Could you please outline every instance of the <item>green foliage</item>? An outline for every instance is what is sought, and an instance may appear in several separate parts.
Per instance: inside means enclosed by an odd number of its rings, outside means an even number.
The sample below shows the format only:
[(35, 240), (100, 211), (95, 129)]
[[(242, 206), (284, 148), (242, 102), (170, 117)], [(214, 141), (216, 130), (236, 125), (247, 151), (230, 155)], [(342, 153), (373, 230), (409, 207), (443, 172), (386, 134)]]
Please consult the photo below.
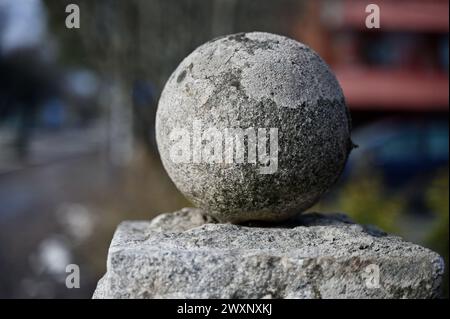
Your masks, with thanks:
[(404, 204), (401, 198), (393, 196), (387, 196), (383, 191), (383, 181), (380, 174), (376, 175), (371, 175), (358, 178), (352, 183), (345, 185), (338, 199), (338, 207), (349, 214), (352, 218), (360, 223), (377, 225), (384, 230), (390, 232), (395, 232), (398, 218), (403, 209)]
[(334, 211), (337, 209), (345, 213), (358, 223), (375, 225), (388, 232), (398, 233), (399, 229), (396, 227), (400, 216), (405, 207), (405, 201), (399, 196), (385, 194), (382, 175), (373, 172), (370, 174), (361, 174), (351, 179), (352, 180), (339, 187), (340, 190), (331, 202), (323, 203), (318, 207), (322, 210), (329, 210)]
[(439, 172), (432, 182), (425, 195), (428, 206), (434, 212), (436, 216), (435, 220), (428, 234), (425, 244), (427, 246), (439, 253), (444, 259), (445, 263), (446, 273), (444, 280), (444, 295), (448, 297), (448, 291), (449, 287), (448, 283), (449, 279), (449, 269), (448, 265), (449, 261), (449, 175), (448, 168)]

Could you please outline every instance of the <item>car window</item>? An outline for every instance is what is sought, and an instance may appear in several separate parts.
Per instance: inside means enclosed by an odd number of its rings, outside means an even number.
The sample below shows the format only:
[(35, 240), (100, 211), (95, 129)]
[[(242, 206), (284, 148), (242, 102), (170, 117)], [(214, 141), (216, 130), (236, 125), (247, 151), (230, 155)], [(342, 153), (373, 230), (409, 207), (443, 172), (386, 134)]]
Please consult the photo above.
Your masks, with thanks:
[(428, 147), (429, 155), (432, 160), (448, 160), (449, 152), (449, 144), (448, 127), (441, 126), (439, 127), (434, 127), (430, 129), (428, 141)]
[(392, 137), (383, 144), (379, 149), (376, 155), (378, 161), (387, 162), (396, 161), (394, 162), (405, 161), (410, 161), (416, 158), (421, 158), (422, 154), (420, 148), (420, 138), (417, 132), (410, 131)]

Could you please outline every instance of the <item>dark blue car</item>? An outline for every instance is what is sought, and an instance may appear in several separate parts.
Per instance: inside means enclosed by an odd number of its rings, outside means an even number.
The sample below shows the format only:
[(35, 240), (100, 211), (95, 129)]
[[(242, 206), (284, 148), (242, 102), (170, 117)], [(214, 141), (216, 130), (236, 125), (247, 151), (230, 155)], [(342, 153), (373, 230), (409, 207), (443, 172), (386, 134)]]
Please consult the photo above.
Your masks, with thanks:
[(360, 146), (352, 151), (344, 175), (344, 179), (363, 170), (372, 170), (382, 173), (387, 186), (397, 187), (431, 175), (439, 169), (448, 166), (449, 152), (449, 130), (447, 120), (426, 119), (422, 120), (388, 119), (355, 130), (352, 135), (353, 142)]

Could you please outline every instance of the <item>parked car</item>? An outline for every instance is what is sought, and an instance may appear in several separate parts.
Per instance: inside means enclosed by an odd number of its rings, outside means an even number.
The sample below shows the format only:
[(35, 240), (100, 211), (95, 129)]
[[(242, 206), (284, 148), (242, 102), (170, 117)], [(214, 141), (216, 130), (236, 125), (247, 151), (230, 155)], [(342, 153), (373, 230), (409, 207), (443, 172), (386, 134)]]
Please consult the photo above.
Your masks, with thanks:
[(353, 131), (352, 138), (357, 147), (351, 154), (345, 170), (343, 178), (345, 179), (364, 170), (374, 170), (383, 174), (384, 180), (387, 186), (398, 187), (403, 186), (416, 180), (425, 178), (439, 169), (448, 165), (449, 155), (449, 129), (447, 120), (433, 119), (414, 119), (410, 120), (400, 119), (389, 119), (380, 121)]

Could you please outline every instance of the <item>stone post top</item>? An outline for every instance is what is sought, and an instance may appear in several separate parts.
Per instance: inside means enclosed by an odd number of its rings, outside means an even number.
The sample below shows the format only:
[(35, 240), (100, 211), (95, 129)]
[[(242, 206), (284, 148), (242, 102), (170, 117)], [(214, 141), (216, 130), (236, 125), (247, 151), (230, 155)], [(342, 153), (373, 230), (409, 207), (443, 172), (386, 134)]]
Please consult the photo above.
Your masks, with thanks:
[(107, 273), (100, 283), (94, 297), (99, 298), (304, 298), (429, 298), (438, 296), (444, 267), (442, 258), (431, 250), (403, 240), (399, 237), (387, 234), (371, 226), (364, 226), (356, 224), (343, 214), (329, 214), (307, 213), (280, 224), (238, 225), (216, 223), (200, 209), (185, 208), (177, 212), (159, 215), (151, 221), (128, 221), (121, 223), (116, 232), (109, 251)]

